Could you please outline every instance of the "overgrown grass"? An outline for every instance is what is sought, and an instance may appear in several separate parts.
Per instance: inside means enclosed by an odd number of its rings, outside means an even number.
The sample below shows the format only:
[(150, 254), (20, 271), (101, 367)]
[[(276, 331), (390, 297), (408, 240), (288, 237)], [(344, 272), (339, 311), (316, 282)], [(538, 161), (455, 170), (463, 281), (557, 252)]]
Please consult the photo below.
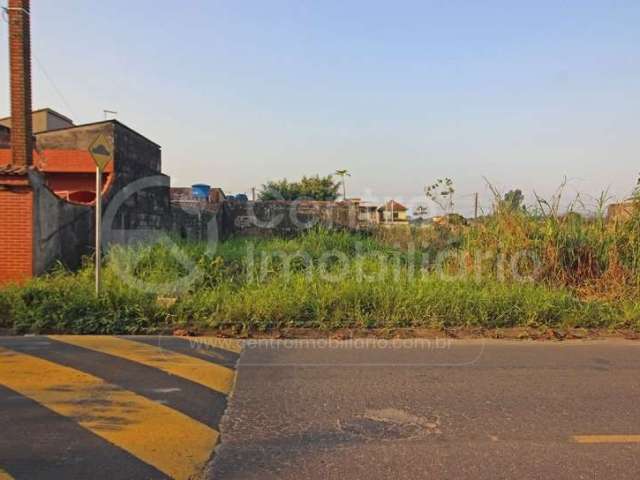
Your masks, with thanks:
[(640, 297), (640, 199), (638, 199), (631, 217), (621, 222), (607, 221), (602, 212), (587, 218), (572, 211), (563, 215), (545, 211), (528, 212), (522, 209), (510, 209), (498, 204), (493, 214), (467, 224), (449, 224), (399, 229), (380, 229), (375, 236), (383, 243), (391, 244), (403, 249), (417, 249), (433, 260), (446, 251), (454, 250), (458, 254), (449, 260), (450, 268), (462, 269), (466, 275), (496, 278), (503, 274), (509, 275), (509, 271), (499, 272), (510, 259), (521, 258), (518, 268), (520, 274), (532, 276), (537, 284), (556, 289), (567, 289), (581, 298), (617, 301), (634, 301)]
[[(232, 239), (221, 244), (214, 251), (204, 244), (177, 242), (166, 239), (158, 244), (111, 248), (106, 258), (103, 273), (104, 294), (97, 298), (93, 292), (93, 268), (89, 260), (77, 273), (58, 269), (48, 275), (0, 291), (0, 325), (20, 333), (148, 333), (178, 326), (231, 329), (240, 332), (291, 327), (335, 328), (462, 327), (504, 328), (517, 326), (550, 327), (621, 328), (640, 329), (640, 304), (633, 293), (638, 281), (637, 230), (609, 231), (609, 226), (586, 223), (550, 223), (546, 220), (518, 213), (507, 217), (496, 216), (473, 226), (430, 230), (430, 239), (415, 252), (403, 245), (399, 248), (369, 236), (337, 231), (316, 230), (292, 239)], [(442, 251), (445, 247), (464, 253), (480, 245), (493, 246), (503, 253), (531, 246), (542, 254), (544, 271), (533, 281), (517, 281), (509, 277), (499, 278), (492, 266), (478, 275), (445, 275), (423, 262), (422, 254)], [(615, 295), (585, 295), (581, 287), (612, 273), (612, 251), (618, 268), (625, 268)], [(590, 271), (589, 283), (580, 276)]]

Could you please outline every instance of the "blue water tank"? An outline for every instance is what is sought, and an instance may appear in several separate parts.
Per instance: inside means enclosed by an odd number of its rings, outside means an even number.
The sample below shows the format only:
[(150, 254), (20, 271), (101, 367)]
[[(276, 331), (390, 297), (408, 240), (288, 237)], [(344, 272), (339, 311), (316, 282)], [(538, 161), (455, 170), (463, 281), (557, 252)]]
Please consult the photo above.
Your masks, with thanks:
[(192, 190), (192, 198), (200, 200), (205, 200), (209, 198), (209, 194), (211, 189), (210, 185), (204, 184), (195, 184), (191, 186)]
[(246, 194), (242, 193), (240, 193), (235, 195), (235, 200), (239, 202), (248, 202), (248, 198)]

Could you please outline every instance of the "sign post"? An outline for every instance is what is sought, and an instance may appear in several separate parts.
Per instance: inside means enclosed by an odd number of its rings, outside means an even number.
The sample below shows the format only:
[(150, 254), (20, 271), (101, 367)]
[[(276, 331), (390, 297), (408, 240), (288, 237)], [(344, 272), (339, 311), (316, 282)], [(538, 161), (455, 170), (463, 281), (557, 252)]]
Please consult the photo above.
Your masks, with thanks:
[(89, 151), (96, 165), (96, 185), (95, 208), (95, 289), (96, 295), (99, 295), (101, 287), (101, 261), (102, 199), (102, 180), (104, 169), (112, 159), (113, 155), (109, 141), (104, 134), (100, 134), (89, 146)]

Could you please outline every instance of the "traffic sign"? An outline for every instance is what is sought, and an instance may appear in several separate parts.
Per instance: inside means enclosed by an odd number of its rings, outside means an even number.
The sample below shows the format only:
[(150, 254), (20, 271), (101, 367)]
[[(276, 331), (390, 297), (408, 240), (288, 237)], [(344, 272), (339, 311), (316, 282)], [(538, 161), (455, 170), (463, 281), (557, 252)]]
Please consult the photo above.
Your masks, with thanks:
[(89, 151), (98, 169), (102, 171), (113, 159), (113, 153), (111, 143), (104, 134), (100, 134), (91, 144), (89, 147)]

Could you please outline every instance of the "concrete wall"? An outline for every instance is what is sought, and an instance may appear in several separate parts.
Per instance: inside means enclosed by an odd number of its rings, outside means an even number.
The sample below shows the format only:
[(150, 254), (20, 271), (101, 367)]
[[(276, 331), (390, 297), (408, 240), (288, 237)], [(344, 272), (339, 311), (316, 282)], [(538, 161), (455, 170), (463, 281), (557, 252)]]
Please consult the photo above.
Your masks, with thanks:
[[(169, 177), (161, 173), (161, 150), (160, 146), (117, 121), (107, 121), (51, 132), (39, 134), (37, 140), (38, 149), (42, 151), (87, 151), (92, 142), (101, 134), (105, 137), (113, 149), (113, 161), (111, 178), (106, 181), (103, 200), (103, 230), (106, 242), (127, 243), (147, 238), (160, 232), (170, 230), (172, 225), (169, 195)], [(96, 181), (79, 174), (54, 174), (57, 186), (63, 185), (59, 177), (66, 178), (67, 183), (78, 180), (78, 187), (96, 189), (91, 185)], [(73, 185), (64, 184), (65, 189), (71, 190)], [(93, 233), (93, 222), (90, 229)]]
[(231, 235), (244, 235), (263, 236), (276, 235), (291, 236), (318, 225), (336, 228), (346, 228), (354, 230), (358, 228), (358, 212), (357, 205), (352, 203), (312, 201), (289, 202), (284, 201), (246, 202), (224, 201), (223, 208), (222, 233), (224, 237)]
[(329, 228), (344, 228), (358, 230), (357, 205), (348, 203), (307, 201), (301, 202), (276, 201), (262, 202), (248, 202), (226, 201), (218, 203), (185, 201), (172, 201), (171, 206), (171, 222), (170, 233), (180, 238), (195, 241), (219, 242), (233, 236), (293, 236), (317, 225), (323, 225)]
[(126, 126), (116, 121), (109, 122), (113, 127), (116, 150), (116, 158), (115, 167), (118, 172), (125, 175), (142, 176), (152, 175), (161, 173), (161, 147), (155, 143)]
[(99, 134), (103, 134), (112, 141), (114, 136), (114, 126), (112, 122), (101, 122), (49, 132), (43, 132), (36, 135), (36, 146), (38, 151), (50, 150), (76, 150), (87, 151), (90, 145)]
[[(113, 201), (117, 202), (117, 210), (114, 216), (114, 227), (132, 232), (131, 237), (136, 235), (135, 230), (170, 230), (172, 225), (169, 188), (171, 183), (169, 177), (161, 173), (161, 150), (159, 146), (132, 130), (117, 122), (112, 122), (115, 145), (114, 171), (115, 175), (113, 184), (106, 196), (105, 214)], [(129, 241), (125, 232), (122, 241)]]
[(181, 238), (186, 240), (216, 242), (224, 239), (223, 220), (223, 207), (221, 203), (211, 204), (212, 203), (173, 202), (171, 206), (171, 211), (172, 221), (171, 232)]
[(82, 256), (91, 254), (93, 250), (95, 207), (70, 203), (59, 198), (46, 186), (43, 176), (37, 172), (30, 172), (29, 176), (33, 193), (33, 205), (34, 219), (33, 223), (34, 253), (33, 270), (35, 275), (42, 274), (54, 266), (58, 261), (70, 268), (76, 268), (80, 265)]

